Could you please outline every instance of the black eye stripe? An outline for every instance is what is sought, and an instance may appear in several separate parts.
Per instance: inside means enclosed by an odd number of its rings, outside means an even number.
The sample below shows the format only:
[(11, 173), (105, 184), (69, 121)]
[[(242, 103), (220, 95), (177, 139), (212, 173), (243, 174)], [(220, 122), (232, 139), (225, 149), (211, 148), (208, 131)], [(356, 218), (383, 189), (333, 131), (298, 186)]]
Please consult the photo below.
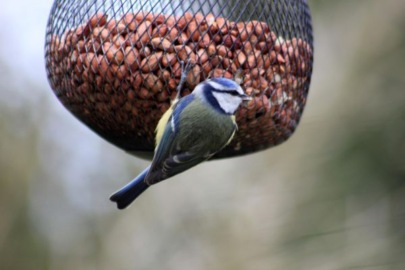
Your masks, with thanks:
[(235, 90), (217, 90), (213, 89), (212, 91), (214, 92), (221, 93), (225, 93), (235, 96), (240, 96), (241, 94)]

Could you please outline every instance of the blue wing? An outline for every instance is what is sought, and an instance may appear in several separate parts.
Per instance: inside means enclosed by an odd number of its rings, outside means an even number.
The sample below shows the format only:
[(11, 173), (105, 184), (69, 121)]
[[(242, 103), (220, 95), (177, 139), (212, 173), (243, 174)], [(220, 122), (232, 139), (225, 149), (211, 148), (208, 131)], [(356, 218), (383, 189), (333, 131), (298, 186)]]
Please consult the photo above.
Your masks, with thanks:
[(180, 115), (184, 108), (194, 99), (194, 95), (188, 95), (179, 101), (174, 110), (171, 117), (169, 119), (160, 142), (156, 149), (154, 157), (148, 174), (145, 180), (147, 184), (151, 185), (175, 175), (184, 171), (211, 157), (208, 152), (205, 156), (200, 153), (198, 155), (192, 152), (186, 151), (179, 149), (176, 133), (176, 129), (179, 125)]

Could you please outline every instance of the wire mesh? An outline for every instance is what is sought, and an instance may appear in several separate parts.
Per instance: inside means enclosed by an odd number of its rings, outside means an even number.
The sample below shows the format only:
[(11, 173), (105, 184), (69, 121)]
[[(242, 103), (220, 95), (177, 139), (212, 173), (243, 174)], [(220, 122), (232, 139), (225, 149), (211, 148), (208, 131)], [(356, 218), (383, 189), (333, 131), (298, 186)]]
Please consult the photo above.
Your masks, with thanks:
[(194, 65), (188, 76), (183, 95), (189, 94), (199, 82), (212, 77), (225, 77), (239, 80), (246, 93), (254, 97), (247, 107), (241, 107), (236, 114), (239, 129), (231, 143), (213, 158), (226, 157), (249, 153), (277, 145), (291, 136), (298, 124), (305, 105), (312, 72), (313, 51), (311, 18), (306, 0), (252, 0), (246, 3), (239, 0), (220, 0), (162, 1), (152, 0), (70, 1), (56, 0), (52, 8), (47, 27), (45, 51), (46, 67), (50, 84), (59, 100), (80, 120), (105, 139), (123, 149), (140, 156), (151, 157), (154, 149), (154, 130), (161, 116), (170, 106), (170, 100), (174, 98), (181, 74), (180, 61), (192, 61)]

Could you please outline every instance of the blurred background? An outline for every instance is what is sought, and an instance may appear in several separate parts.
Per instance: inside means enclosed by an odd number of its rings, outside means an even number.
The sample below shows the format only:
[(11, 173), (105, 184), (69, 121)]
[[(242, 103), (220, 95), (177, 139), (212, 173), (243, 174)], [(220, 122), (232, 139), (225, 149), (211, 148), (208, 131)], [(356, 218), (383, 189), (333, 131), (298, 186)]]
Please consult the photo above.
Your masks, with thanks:
[(399, 0), (309, 0), (312, 11), (315, 41), (315, 66), (307, 105), (301, 122), (293, 137), (279, 147), (244, 157), (206, 163), (150, 189), (129, 209), (119, 212), (108, 199), (110, 194), (131, 179), (149, 163), (133, 157), (103, 140), (73, 117), (59, 102), (52, 92), (46, 78), (43, 56), (45, 28), (52, 0), (35, 1), (1, 1), (0, 28), (0, 269), (67, 269), (233, 269), (333, 270), (344, 269), (405, 270), (405, 31), (405, 1)]

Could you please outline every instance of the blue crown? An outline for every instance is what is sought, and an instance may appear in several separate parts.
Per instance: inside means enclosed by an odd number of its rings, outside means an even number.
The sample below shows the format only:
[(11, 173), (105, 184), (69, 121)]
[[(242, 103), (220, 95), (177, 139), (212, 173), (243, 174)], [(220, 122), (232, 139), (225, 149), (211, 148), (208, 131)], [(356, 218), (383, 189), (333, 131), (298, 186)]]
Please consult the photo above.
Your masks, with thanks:
[(236, 89), (240, 86), (233, 80), (222, 77), (217, 77), (219, 78), (212, 78), (211, 80), (215, 82), (225, 87), (223, 88), (230, 89)]

